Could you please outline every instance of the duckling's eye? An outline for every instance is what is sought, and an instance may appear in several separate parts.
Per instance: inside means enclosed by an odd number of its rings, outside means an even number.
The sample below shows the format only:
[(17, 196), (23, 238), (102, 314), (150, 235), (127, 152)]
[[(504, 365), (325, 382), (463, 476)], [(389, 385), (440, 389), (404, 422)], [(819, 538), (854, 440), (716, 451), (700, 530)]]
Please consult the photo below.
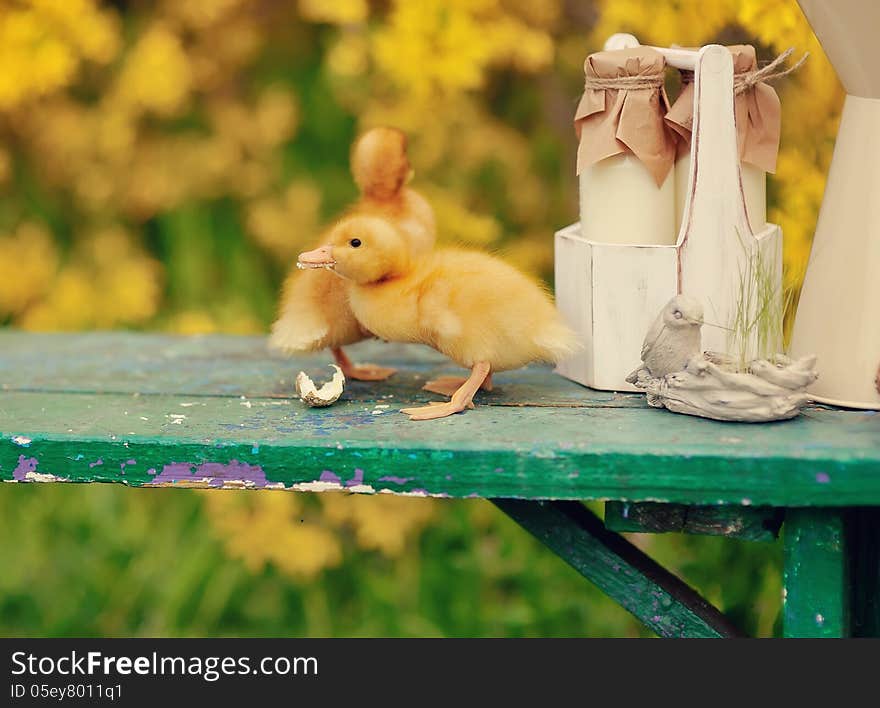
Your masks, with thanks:
[(350, 246), (353, 248), (357, 248), (361, 246), (362, 244), (361, 240), (357, 238), (355, 238), (350, 240)]
[(674, 318), (676, 319), (680, 319), (682, 318), (682, 314), (681, 311), (677, 310), (676, 309), (673, 313)]

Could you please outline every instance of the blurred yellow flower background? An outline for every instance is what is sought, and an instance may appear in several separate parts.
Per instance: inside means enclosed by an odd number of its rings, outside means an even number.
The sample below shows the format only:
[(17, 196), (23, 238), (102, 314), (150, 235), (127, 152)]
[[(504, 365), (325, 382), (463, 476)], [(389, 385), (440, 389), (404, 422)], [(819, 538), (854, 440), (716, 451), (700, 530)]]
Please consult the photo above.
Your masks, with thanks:
[[(322, 226), (355, 195), (347, 170), (348, 147), (359, 129), (378, 124), (393, 124), (409, 132), (417, 183), (436, 207), (441, 239), (497, 250), (518, 265), (546, 278), (552, 274), (552, 232), (577, 218), (572, 115), (582, 84), (582, 60), (613, 32), (633, 32), (646, 44), (754, 43), (765, 60), (792, 46), (812, 54), (804, 67), (778, 86), (783, 104), (783, 134), (778, 173), (770, 182), (769, 217), (783, 226), (787, 285), (796, 290), (802, 277), (827, 172), (842, 101), (842, 88), (794, 0), (597, 0), (581, 2), (510, 0), (202, 0), (113, 3), (94, 0), (0, 0), (0, 322), (34, 331), (132, 327), (180, 332), (266, 332), (280, 282), (295, 253), (312, 242)], [(270, 564), (295, 578), (309, 578), (343, 561), (342, 535), (391, 559), (399, 556), (438, 509), (433, 501), (329, 496), (310, 501), (282, 494), (234, 495), (205, 493), (204, 506), (229, 553), (256, 571)]]
[[(418, 181), (437, 207), (442, 238), (504, 250), (520, 265), (547, 276), (551, 263), (551, 231), (573, 217), (570, 120), (584, 56), (612, 31), (631, 31), (649, 43), (694, 45), (711, 41), (754, 41), (768, 58), (790, 46), (812, 52), (810, 62), (783, 86), (784, 133), (778, 174), (771, 184), (771, 217), (784, 226), (788, 283), (796, 287), (803, 270), (832, 147), (842, 94), (837, 80), (794, 0), (697, 1), (601, 0), (575, 11), (560, 1), (533, 3), (520, 0), (427, 0), (420, 2), (217, 0), (145, 3), (123, 12), (95, 0), (0, 0), (0, 181), (4, 189), (0, 214), (0, 269), (15, 266), (18, 276), (0, 282), (0, 318), (29, 329), (147, 326), (174, 329), (263, 331), (281, 271), (351, 193), (341, 159), (356, 128), (381, 123), (396, 124), (411, 133)], [(219, 299), (190, 297), (171, 259), (211, 259), (173, 241), (193, 240), (192, 231), (211, 230), (205, 214), (224, 220), (242, 241), (237, 252), (257, 251), (245, 268), (263, 298), (253, 301), (218, 282)], [(189, 262), (182, 270), (210, 270), (209, 266)], [(325, 106), (334, 114), (317, 126)], [(332, 155), (320, 154), (325, 143), (332, 143)]]

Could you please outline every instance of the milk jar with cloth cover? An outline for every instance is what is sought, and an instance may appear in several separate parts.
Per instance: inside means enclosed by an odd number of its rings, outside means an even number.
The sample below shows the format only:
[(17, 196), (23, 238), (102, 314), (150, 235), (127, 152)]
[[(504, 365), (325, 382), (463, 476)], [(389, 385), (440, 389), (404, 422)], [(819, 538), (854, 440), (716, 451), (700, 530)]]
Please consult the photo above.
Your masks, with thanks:
[[(759, 231), (766, 224), (766, 172), (775, 173), (780, 138), (781, 110), (777, 92), (766, 82), (785, 75), (796, 68), (777, 70), (790, 52), (783, 54), (766, 67), (758, 70), (755, 49), (749, 45), (735, 45), (727, 48), (732, 54), (734, 69), (734, 109), (743, 193), (750, 224), (753, 231)], [(676, 230), (680, 229), (687, 192), (691, 161), (691, 134), (693, 125), (694, 91), (692, 72), (682, 71), (682, 89), (676, 101), (666, 116), (667, 123), (679, 136), (675, 168)]]
[(669, 106), (664, 87), (665, 59), (659, 52), (647, 47), (638, 47), (593, 53), (585, 62), (585, 88), (575, 115), (575, 127), (579, 140), (577, 167), (579, 176), (581, 233), (584, 238), (595, 242), (640, 245), (674, 244), (676, 239), (673, 167), (676, 152), (675, 135), (664, 121)]

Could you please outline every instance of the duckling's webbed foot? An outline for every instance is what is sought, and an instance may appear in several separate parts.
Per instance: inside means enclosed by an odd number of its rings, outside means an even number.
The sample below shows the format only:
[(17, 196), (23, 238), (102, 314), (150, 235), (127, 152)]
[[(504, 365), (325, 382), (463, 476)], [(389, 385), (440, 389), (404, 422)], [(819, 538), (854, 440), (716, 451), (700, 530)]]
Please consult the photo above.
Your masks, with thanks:
[(471, 374), (459, 388), (454, 392), (450, 401), (443, 403), (436, 403), (423, 407), (402, 409), (401, 412), (407, 414), (411, 420), (430, 420), (449, 416), (463, 411), (467, 408), (473, 407), (473, 397), (490, 374), (490, 366), (488, 362), (477, 362), (473, 368)]
[(394, 374), (397, 370), (393, 368), (382, 367), (372, 364), (365, 363), (365, 364), (356, 365), (348, 369), (343, 371), (347, 378), (363, 381), (382, 381), (387, 379)]
[[(464, 377), (450, 376), (441, 376), (437, 378), (429, 381), (421, 388), (424, 390), (446, 396), (451, 396), (468, 380)], [(493, 387), (491, 371), (480, 387), (483, 391), (492, 391)]]
[(383, 367), (368, 363), (360, 364), (353, 364), (345, 353), (341, 348), (334, 348), (332, 351), (335, 361), (340, 368), (347, 379), (366, 381), (380, 381), (385, 380), (394, 374), (397, 370), (393, 368)]

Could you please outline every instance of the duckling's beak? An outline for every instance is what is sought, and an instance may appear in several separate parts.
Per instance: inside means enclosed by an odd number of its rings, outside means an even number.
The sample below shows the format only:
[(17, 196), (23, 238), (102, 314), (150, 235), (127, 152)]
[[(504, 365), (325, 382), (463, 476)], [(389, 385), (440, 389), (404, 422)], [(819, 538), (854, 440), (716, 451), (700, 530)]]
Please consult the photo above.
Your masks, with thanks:
[(302, 253), (298, 256), (297, 267), (300, 269), (307, 269), (322, 268), (333, 269), (336, 263), (333, 257), (332, 246), (326, 245), (310, 251)]

